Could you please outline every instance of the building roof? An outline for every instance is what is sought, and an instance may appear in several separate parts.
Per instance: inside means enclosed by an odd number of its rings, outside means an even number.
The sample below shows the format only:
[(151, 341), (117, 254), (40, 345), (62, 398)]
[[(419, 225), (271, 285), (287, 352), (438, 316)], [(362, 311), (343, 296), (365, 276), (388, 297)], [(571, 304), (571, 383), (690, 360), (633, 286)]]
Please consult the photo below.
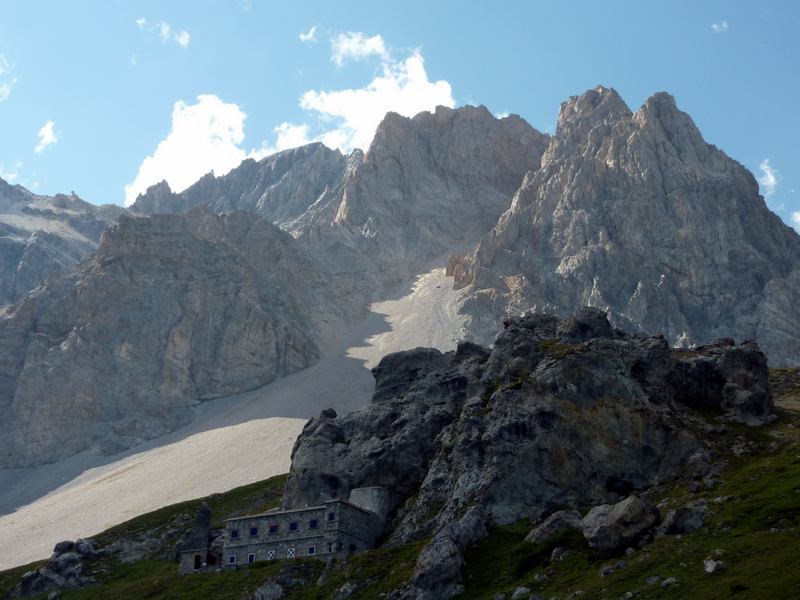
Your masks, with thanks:
[(310, 511), (326, 509), (332, 504), (343, 504), (349, 507), (369, 515), (376, 515), (372, 512), (343, 499), (332, 499), (334, 500), (323, 501), (322, 504), (299, 508), (281, 510), (277, 508), (266, 511), (261, 513), (228, 518), (224, 520), (224, 522), (258, 518)]

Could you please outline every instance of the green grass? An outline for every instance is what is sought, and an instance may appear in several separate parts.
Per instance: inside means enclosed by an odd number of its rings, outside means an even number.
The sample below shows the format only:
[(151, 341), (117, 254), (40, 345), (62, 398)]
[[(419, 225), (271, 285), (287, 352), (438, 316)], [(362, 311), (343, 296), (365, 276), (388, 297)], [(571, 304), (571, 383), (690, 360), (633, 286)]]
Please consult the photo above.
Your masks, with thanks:
[[(636, 598), (678, 598), (690, 600), (720, 600), (734, 598), (767, 600), (799, 597), (800, 577), (798, 558), (800, 554), (800, 414), (778, 408), (779, 422), (764, 428), (729, 426), (728, 441), (743, 436), (757, 444), (756, 453), (739, 457), (729, 456), (729, 468), (720, 476), (721, 484), (704, 493), (692, 493), (681, 487), (663, 490), (657, 500), (665, 500), (673, 507), (702, 497), (708, 500), (712, 513), (703, 529), (688, 535), (659, 537), (644, 549), (624, 559), (627, 567), (606, 577), (599, 576), (600, 567), (621, 560), (604, 558), (588, 548), (580, 536), (572, 535), (538, 548), (523, 541), (531, 525), (522, 523), (495, 529), (467, 555), (464, 599), (492, 599), (497, 592), (510, 592), (523, 585), (547, 598), (564, 597), (580, 589), (584, 598), (617, 599), (628, 591), (640, 594)], [(725, 551), (722, 557), (728, 568), (720, 574), (706, 575), (701, 564), (718, 549)], [(646, 585), (646, 579), (653, 575), (678, 578), (679, 586), (665, 588), (658, 585)], [(555, 543), (571, 550), (565, 558), (551, 563), (547, 558)], [(731, 500), (716, 504), (711, 499), (731, 495)], [(767, 449), (771, 441), (778, 441), (778, 451)]]
[(34, 569), (43, 564), (46, 561), (37, 561), (37, 562), (0, 572), (0, 598), (4, 598), (8, 597), (13, 589), (19, 582), (21, 578), (25, 573)]
[[(726, 423), (725, 448), (743, 436), (757, 447), (753, 454), (726, 457), (730, 466), (720, 477), (721, 483), (710, 491), (695, 494), (680, 485), (659, 490), (655, 499), (674, 507), (702, 497), (708, 500), (712, 513), (702, 531), (679, 537), (662, 537), (625, 559), (627, 567), (602, 578), (599, 569), (620, 559), (607, 559), (587, 547), (581, 535), (575, 530), (536, 546), (523, 540), (533, 524), (525, 522), (490, 529), (490, 535), (467, 552), (464, 599), (493, 599), (497, 592), (509, 592), (522, 585), (545, 597), (563, 598), (580, 589), (583, 598), (616, 600), (628, 591), (637, 593), (637, 598), (678, 598), (690, 600), (754, 599), (765, 600), (795, 597), (800, 586), (800, 571), (796, 563), (800, 554), (800, 412), (793, 408), (800, 394), (800, 370), (772, 370), (773, 387), (781, 397), (780, 419), (769, 427), (755, 428)], [(353, 600), (372, 600), (408, 582), (426, 539), (405, 546), (380, 548), (335, 561), (329, 570), (321, 560), (262, 562), (237, 570), (181, 576), (176, 562), (167, 558), (174, 546), (166, 542), (160, 557), (125, 565), (107, 557), (86, 564), (98, 580), (98, 585), (63, 592), (64, 600), (126, 599), (185, 600), (199, 598), (242, 600), (287, 565), (305, 564), (305, 578), (312, 584), (287, 590), (286, 600), (328, 600), (344, 583), (357, 582), (362, 586), (349, 597)], [(278, 504), (286, 476), (281, 476), (202, 499), (173, 505), (123, 523), (95, 537), (101, 545), (191, 526), (201, 501), (210, 504), (216, 527), (228, 516), (262, 511)], [(0, 573), (0, 598), (5, 598), (23, 574), (35, 564)], [(709, 576), (702, 569), (702, 561), (719, 549), (724, 550), (725, 572)], [(651, 575), (678, 578), (679, 586), (668, 588), (645, 583)], [(569, 549), (564, 559), (551, 562), (550, 557), (555, 546)], [(731, 500), (714, 504), (713, 497), (732, 496)], [(776, 440), (777, 450), (768, 448)]]

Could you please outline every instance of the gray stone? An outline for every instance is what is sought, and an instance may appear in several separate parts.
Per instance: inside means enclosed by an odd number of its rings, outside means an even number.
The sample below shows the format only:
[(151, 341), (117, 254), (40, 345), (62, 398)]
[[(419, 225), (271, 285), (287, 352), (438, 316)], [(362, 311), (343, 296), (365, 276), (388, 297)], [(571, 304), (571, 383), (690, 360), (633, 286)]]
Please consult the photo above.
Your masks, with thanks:
[(707, 574), (711, 574), (718, 573), (724, 570), (726, 566), (722, 560), (718, 560), (709, 557), (704, 560), (703, 565), (704, 572)]
[(525, 539), (526, 542), (537, 544), (542, 543), (553, 537), (571, 529), (577, 529), (580, 525), (581, 518), (580, 513), (574, 510), (563, 510), (555, 512), (551, 515), (540, 524), (529, 532)]
[(707, 502), (704, 500), (699, 500), (689, 504), (667, 512), (659, 528), (659, 533), (667, 535), (677, 535), (689, 533), (700, 529), (703, 525), (709, 511)]
[(673, 576), (665, 578), (661, 583), (661, 587), (669, 587), (674, 586), (678, 584), (678, 579)]
[(515, 588), (510, 597), (513, 600), (519, 600), (524, 598), (527, 600), (532, 591), (529, 588), (522, 586)]
[(602, 552), (613, 553), (634, 542), (658, 522), (658, 510), (650, 504), (636, 496), (631, 496), (616, 504), (612, 505), (607, 504), (593, 507), (581, 522), (582, 531), (590, 546)]

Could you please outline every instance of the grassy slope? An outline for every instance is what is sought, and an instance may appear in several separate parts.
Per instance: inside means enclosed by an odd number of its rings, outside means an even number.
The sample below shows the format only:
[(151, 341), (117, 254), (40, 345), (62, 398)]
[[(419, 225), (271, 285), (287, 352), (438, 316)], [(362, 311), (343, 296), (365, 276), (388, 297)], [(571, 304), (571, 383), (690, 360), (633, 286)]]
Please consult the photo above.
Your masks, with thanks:
[[(797, 410), (800, 399), (800, 371), (773, 370), (773, 386), (779, 398), (779, 421), (768, 427), (751, 430), (729, 426), (731, 443), (740, 435), (756, 444), (751, 454), (729, 457), (730, 466), (720, 477), (722, 483), (709, 491), (693, 494), (682, 488), (666, 490), (657, 498), (676, 506), (694, 499), (732, 496), (730, 500), (710, 504), (712, 514), (703, 530), (688, 535), (663, 537), (629, 557), (620, 557), (627, 563), (625, 568), (605, 577), (599, 575), (600, 567), (621, 560), (603, 558), (590, 550), (578, 535), (543, 547), (535, 547), (523, 541), (530, 524), (522, 523), (493, 530), (491, 536), (471, 551), (468, 557), (465, 599), (493, 598), (498, 591), (509, 592), (519, 586), (525, 586), (547, 598), (564, 598), (580, 590), (583, 597), (616, 599), (631, 591), (639, 598), (673, 598), (707, 600), (735, 598), (779, 599), (796, 597), (800, 588), (800, 571), (797, 567), (797, 558), (800, 553), (800, 414)], [(718, 550), (725, 552), (721, 557), (728, 567), (721, 574), (705, 575), (702, 561)], [(677, 577), (679, 584), (673, 588), (646, 584), (647, 577)], [(571, 548), (570, 554), (561, 561), (549, 562), (548, 556), (555, 545)], [(768, 449), (773, 441), (777, 442), (777, 449)]]
[[(618, 598), (629, 591), (638, 593), (637, 598), (683, 598), (690, 599), (755, 598), (764, 599), (792, 597), (800, 587), (800, 571), (796, 568), (800, 547), (800, 370), (773, 370), (773, 386), (780, 399), (780, 421), (764, 429), (730, 428), (730, 442), (740, 435), (754, 442), (755, 451), (740, 457), (730, 456), (730, 468), (721, 475), (722, 483), (709, 492), (693, 494), (682, 487), (663, 491), (660, 497), (673, 506), (700, 497), (733, 496), (732, 500), (710, 505), (713, 512), (705, 529), (682, 537), (664, 537), (625, 559), (627, 567), (604, 578), (599, 575), (600, 566), (617, 562), (600, 557), (587, 548), (580, 535), (572, 533), (537, 547), (523, 541), (532, 524), (526, 522), (496, 529), (468, 554), (464, 598), (493, 598), (496, 592), (509, 592), (522, 584), (547, 598), (563, 598), (580, 589), (584, 598)], [(260, 563), (240, 570), (189, 576), (178, 575), (176, 562), (152, 559), (125, 565), (105, 558), (91, 564), (99, 585), (63, 593), (64, 600), (81, 600), (115, 598), (178, 600), (200, 598), (240, 600), (245, 597), (287, 563)], [(400, 548), (383, 548), (359, 554), (324, 572), (322, 561), (307, 561), (307, 580), (319, 583), (291, 590), (287, 600), (319, 600), (331, 598), (336, 590), (349, 580), (367, 583), (350, 597), (354, 600), (371, 599), (398, 586), (410, 576), (424, 541)], [(202, 499), (167, 507), (112, 528), (94, 538), (103, 545), (151, 532), (186, 526), (202, 501), (209, 503), (218, 526), (228, 516), (261, 511), (278, 503), (285, 475)], [(717, 549), (725, 550), (722, 558), (729, 566), (723, 573), (706, 576), (701, 563)], [(0, 573), (0, 598), (4, 598), (28, 566)], [(645, 579), (652, 575), (678, 577), (678, 587), (647, 586)], [(555, 545), (572, 549), (562, 561), (550, 562), (549, 556)], [(767, 450), (771, 442), (778, 441), (778, 449)]]

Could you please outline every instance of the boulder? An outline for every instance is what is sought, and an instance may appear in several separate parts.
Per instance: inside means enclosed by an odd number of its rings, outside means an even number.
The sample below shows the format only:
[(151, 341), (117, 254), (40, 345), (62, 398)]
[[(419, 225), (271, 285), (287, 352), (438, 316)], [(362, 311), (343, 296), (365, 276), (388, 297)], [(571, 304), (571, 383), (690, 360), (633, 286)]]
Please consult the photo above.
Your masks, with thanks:
[(542, 543), (566, 531), (579, 528), (581, 523), (581, 517), (580, 513), (574, 510), (564, 510), (555, 512), (551, 515), (540, 524), (529, 532), (525, 539), (526, 542), (537, 544)]
[(581, 528), (585, 538), (591, 547), (608, 554), (614, 553), (635, 542), (658, 522), (659, 516), (658, 510), (648, 502), (636, 496), (631, 496), (613, 505), (607, 504), (593, 507), (581, 522)]
[(664, 517), (662, 522), (658, 529), (660, 534), (669, 535), (676, 535), (689, 533), (697, 530), (702, 527), (709, 512), (708, 505), (705, 500), (698, 500), (687, 505), (668, 511)]

